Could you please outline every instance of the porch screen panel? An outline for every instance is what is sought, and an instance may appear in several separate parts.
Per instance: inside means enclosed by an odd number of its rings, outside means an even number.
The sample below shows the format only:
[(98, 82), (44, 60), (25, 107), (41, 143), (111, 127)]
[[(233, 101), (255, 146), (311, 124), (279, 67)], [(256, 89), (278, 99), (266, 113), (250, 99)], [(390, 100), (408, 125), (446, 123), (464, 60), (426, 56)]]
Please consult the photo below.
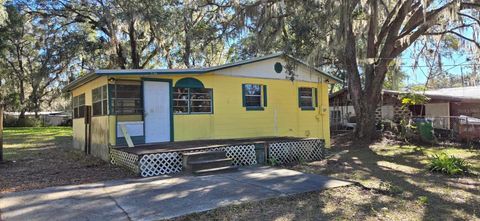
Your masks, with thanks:
[(143, 112), (142, 97), (141, 86), (139, 82), (133, 82), (131, 83), (118, 83), (112, 86), (112, 105), (113, 113), (120, 115), (142, 114)]

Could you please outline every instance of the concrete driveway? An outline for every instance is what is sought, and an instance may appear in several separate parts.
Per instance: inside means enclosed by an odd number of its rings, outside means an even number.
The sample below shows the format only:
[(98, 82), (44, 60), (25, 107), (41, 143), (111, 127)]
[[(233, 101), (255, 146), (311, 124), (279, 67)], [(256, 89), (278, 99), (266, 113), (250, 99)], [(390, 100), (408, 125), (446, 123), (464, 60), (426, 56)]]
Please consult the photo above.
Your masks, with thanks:
[(157, 220), (176, 217), (191, 213), (204, 211), (227, 205), (288, 195), (348, 185), (352, 183), (333, 179), (323, 176), (303, 173), (291, 170), (266, 167), (243, 168), (236, 172), (204, 176), (165, 176), (150, 178), (109, 181), (101, 183), (54, 187), (39, 190), (11, 193), (0, 196), (0, 204), (1, 220), (7, 221), (12, 220), (104, 220)]

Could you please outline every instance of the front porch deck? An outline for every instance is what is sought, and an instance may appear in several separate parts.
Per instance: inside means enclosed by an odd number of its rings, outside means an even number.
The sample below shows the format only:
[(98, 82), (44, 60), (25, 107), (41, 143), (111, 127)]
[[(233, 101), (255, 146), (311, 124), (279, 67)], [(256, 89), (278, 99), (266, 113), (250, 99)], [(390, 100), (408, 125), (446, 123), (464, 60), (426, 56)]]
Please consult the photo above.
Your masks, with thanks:
[(139, 155), (152, 154), (157, 153), (180, 152), (185, 152), (198, 151), (227, 146), (231, 146), (253, 144), (260, 144), (273, 143), (293, 141), (298, 141), (312, 139), (310, 138), (286, 137), (264, 137), (262, 138), (253, 138), (231, 139), (219, 139), (205, 140), (183, 141), (169, 142), (146, 144), (137, 145), (134, 147), (125, 147), (125, 146), (114, 148), (120, 151), (132, 154)]
[(265, 137), (261, 138), (227, 139), (188, 141), (170, 142), (139, 145), (135, 147), (115, 147), (110, 149), (111, 161), (113, 164), (125, 167), (144, 177), (154, 176), (181, 172), (183, 168), (182, 162), (183, 154), (188, 153), (202, 151), (224, 151), (226, 157), (232, 159), (232, 166), (246, 166), (268, 164), (276, 165), (289, 163), (310, 161), (323, 159), (325, 154), (325, 144), (323, 139), (313, 138), (281, 137)]

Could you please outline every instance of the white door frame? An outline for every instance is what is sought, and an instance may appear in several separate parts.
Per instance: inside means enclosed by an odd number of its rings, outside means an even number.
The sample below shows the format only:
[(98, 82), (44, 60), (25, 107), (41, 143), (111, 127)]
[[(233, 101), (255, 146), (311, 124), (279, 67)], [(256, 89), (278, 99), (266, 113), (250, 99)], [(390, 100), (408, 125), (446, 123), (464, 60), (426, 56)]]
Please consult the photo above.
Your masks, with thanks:
[[(145, 143), (166, 142), (170, 142), (174, 141), (173, 119), (172, 96), (172, 80), (168, 79), (142, 79), (143, 106), (144, 110), (143, 113), (144, 125)], [(147, 125), (148, 119), (148, 114), (149, 110), (147, 110), (147, 106), (148, 102), (146, 98), (146, 84), (151, 83), (153, 82), (164, 83), (168, 83), (168, 95), (165, 97), (168, 97), (168, 103), (167, 101), (169, 113), (168, 115), (169, 123), (168, 128), (169, 134), (160, 139), (158, 138), (147, 137), (149, 133)], [(160, 96), (153, 96), (156, 97), (162, 97)]]

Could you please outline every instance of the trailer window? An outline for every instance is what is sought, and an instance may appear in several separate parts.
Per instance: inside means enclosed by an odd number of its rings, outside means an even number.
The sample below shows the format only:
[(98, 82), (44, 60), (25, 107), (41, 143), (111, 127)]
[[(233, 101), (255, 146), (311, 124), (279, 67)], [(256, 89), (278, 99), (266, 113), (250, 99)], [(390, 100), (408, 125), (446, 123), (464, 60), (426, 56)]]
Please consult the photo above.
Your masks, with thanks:
[(104, 85), (104, 86), (96, 88), (92, 90), (92, 115), (95, 116), (107, 115), (108, 113), (108, 102), (107, 85)]
[(73, 97), (73, 117), (76, 118), (82, 118), (84, 117), (85, 103), (85, 94), (83, 94)]

